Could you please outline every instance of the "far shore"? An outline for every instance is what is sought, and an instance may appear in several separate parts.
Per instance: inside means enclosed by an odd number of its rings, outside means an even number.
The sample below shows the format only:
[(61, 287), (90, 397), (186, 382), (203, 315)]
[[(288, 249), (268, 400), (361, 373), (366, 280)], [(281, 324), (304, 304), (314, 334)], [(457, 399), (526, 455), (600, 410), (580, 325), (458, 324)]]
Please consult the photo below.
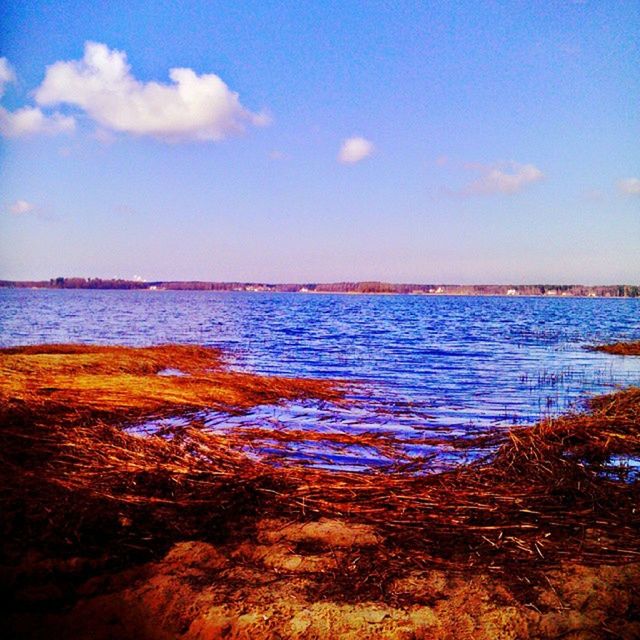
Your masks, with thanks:
[(430, 284), (392, 283), (376, 281), (365, 281), (322, 283), (217, 282), (213, 281), (157, 281), (71, 277), (59, 277), (38, 281), (22, 281), (0, 280), (0, 289), (105, 290), (172, 291), (198, 291), (221, 292), (322, 294), (367, 295), (392, 295), (477, 297), (475, 296), (498, 297), (573, 298), (640, 298), (640, 286), (632, 284), (593, 285), (571, 284)]

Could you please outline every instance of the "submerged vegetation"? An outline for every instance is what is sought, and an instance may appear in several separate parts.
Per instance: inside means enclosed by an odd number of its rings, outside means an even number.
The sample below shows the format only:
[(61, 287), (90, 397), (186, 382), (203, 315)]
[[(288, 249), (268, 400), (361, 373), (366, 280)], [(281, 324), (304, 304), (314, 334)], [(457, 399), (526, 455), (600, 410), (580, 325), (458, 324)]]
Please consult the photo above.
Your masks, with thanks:
[[(344, 387), (335, 382), (267, 377), (227, 370), (220, 353), (208, 348), (181, 346), (141, 348), (52, 345), (0, 349), (0, 444), (2, 565), (19, 565), (30, 552), (57, 558), (100, 558), (112, 568), (158, 557), (179, 541), (196, 540), (219, 544), (251, 539), (264, 521), (310, 523), (337, 521), (351, 531), (366, 527), (367, 542), (340, 553), (313, 586), (315, 597), (358, 601), (390, 597), (390, 584), (412, 570), (439, 567), (458, 572), (476, 566), (514, 579), (513, 566), (533, 570), (575, 559), (584, 564), (621, 563), (640, 559), (640, 482), (631, 465), (640, 458), (640, 389), (633, 388), (593, 399), (587, 411), (481, 436), (496, 453), (448, 472), (430, 473), (429, 459), (408, 459), (389, 433), (329, 434), (306, 430), (270, 431), (242, 427), (221, 432), (203, 429), (196, 415), (187, 426), (165, 428), (162, 433), (140, 438), (122, 428), (138, 420), (185, 414), (207, 407), (235, 413), (259, 404), (309, 398), (344, 403)], [(296, 441), (375, 448), (396, 463), (387, 468), (362, 472), (318, 469), (284, 460), (276, 455)]]

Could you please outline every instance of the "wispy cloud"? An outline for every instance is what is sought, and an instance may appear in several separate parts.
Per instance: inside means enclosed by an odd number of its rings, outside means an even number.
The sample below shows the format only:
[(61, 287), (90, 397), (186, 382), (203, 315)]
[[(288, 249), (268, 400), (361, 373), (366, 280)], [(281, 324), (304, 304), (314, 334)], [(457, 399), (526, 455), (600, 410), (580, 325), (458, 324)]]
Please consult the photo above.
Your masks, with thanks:
[(605, 194), (601, 190), (597, 189), (587, 189), (582, 195), (584, 200), (590, 202), (600, 202), (604, 200)]
[(339, 162), (346, 164), (353, 164), (361, 161), (372, 154), (374, 150), (374, 146), (372, 142), (362, 137), (355, 136), (344, 140), (339, 152), (338, 157)]
[(634, 177), (630, 177), (623, 179), (619, 180), (617, 184), (619, 191), (627, 195), (637, 196), (640, 195), (640, 178)]
[(514, 162), (487, 165), (476, 163), (468, 164), (466, 168), (479, 172), (481, 176), (465, 186), (460, 192), (464, 195), (516, 194), (532, 184), (541, 181), (545, 177), (542, 171), (533, 164), (522, 164)]
[(9, 205), (8, 208), (9, 212), (15, 215), (22, 215), (27, 214), (32, 212), (36, 209), (35, 205), (23, 199), (19, 199)]
[(15, 73), (8, 61), (6, 57), (0, 57), (0, 98), (4, 95), (5, 86), (10, 83), (15, 81)]
[(142, 136), (151, 136), (173, 142), (185, 140), (217, 141), (245, 130), (248, 125), (263, 126), (270, 122), (268, 115), (254, 113), (245, 108), (240, 102), (238, 94), (232, 91), (219, 76), (212, 74), (199, 75), (189, 68), (173, 68), (168, 72), (171, 83), (141, 82), (132, 75), (125, 52), (114, 50), (102, 43), (86, 42), (83, 59), (57, 62), (47, 68), (45, 79), (34, 95), (39, 105), (67, 104), (80, 108), (98, 124), (102, 129)]
[(116, 137), (114, 133), (110, 131), (101, 128), (97, 128), (92, 135), (93, 139), (101, 144), (106, 145), (110, 145), (116, 141)]
[[(0, 105), (0, 134), (6, 137), (18, 137), (39, 134), (53, 135), (73, 131), (75, 127), (75, 119), (56, 112), (50, 115), (45, 114), (39, 107), (26, 106), (11, 112)], [(16, 81), (16, 74), (7, 59), (3, 57), (0, 61), (0, 98), (4, 95), (6, 85)]]

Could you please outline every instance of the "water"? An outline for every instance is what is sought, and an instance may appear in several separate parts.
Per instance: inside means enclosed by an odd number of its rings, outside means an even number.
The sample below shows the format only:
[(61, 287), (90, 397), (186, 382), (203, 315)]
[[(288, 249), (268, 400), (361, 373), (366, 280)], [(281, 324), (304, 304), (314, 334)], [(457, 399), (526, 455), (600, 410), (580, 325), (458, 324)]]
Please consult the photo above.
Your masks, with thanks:
[[(415, 454), (435, 455), (437, 464), (447, 464), (478, 455), (478, 451), (420, 444), (420, 438), (446, 435), (469, 437), (493, 427), (527, 423), (577, 407), (589, 396), (640, 382), (640, 358), (624, 358), (584, 350), (588, 344), (640, 338), (640, 299), (597, 299), (498, 297), (373, 296), (145, 291), (0, 290), (0, 345), (64, 342), (143, 345), (173, 342), (202, 344), (223, 348), (231, 367), (265, 374), (357, 380), (365, 384), (353, 393), (355, 405), (346, 409), (319, 403), (302, 403), (258, 408), (247, 415), (234, 417), (210, 412), (201, 416), (210, 428), (227, 428), (231, 425), (258, 424), (267, 427), (324, 430), (328, 433), (385, 430), (413, 439)], [(290, 457), (309, 459), (318, 464), (371, 465), (381, 462), (381, 456), (365, 448), (329, 452), (316, 444), (291, 444)], [(151, 424), (143, 427), (152, 431), (163, 425)]]

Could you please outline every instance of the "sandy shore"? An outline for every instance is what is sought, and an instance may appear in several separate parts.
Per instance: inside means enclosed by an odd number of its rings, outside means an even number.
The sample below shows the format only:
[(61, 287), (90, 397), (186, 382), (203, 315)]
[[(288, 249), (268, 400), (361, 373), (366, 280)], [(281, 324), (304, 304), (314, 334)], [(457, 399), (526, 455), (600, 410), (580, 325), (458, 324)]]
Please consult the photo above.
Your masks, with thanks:
[(461, 572), (413, 567), (403, 576), (391, 581), (378, 598), (358, 599), (325, 597), (321, 595), (345, 556), (354, 561), (375, 542), (375, 532), (336, 521), (324, 520), (303, 524), (274, 521), (259, 522), (254, 539), (220, 546), (191, 540), (174, 545), (163, 558), (118, 572), (86, 568), (87, 559), (77, 558), (66, 562), (32, 558), (29, 580), (22, 574), (10, 622), (12, 637), (153, 640), (176, 638), (199, 640), (218, 638), (302, 638), (476, 639), (480, 640), (541, 638), (599, 639), (640, 637), (640, 564), (595, 566), (567, 563), (533, 573), (531, 584), (514, 589), (513, 582), (483, 570)]

